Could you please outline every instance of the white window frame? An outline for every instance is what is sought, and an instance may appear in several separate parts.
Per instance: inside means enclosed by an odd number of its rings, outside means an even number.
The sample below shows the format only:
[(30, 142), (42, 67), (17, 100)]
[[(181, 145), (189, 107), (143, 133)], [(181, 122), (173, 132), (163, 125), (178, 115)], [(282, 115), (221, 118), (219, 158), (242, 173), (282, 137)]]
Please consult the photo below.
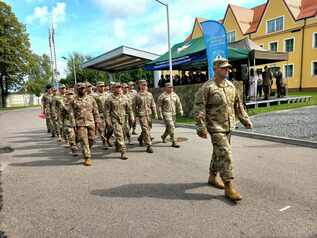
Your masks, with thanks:
[[(294, 78), (295, 72), (295, 67), (293, 63), (287, 63), (289, 64), (284, 64), (283, 69), (284, 73), (283, 77), (286, 79), (290, 79)], [(286, 66), (290, 66), (288, 65), (292, 65), (293, 67), (292, 77), (287, 77), (286, 72)]]
[(315, 35), (317, 35), (317, 32), (313, 32), (312, 35), (312, 47), (313, 49), (317, 49), (317, 43)]
[[(284, 31), (285, 27), (285, 16), (283, 15), (281, 16), (280, 16), (270, 19), (266, 20), (266, 34), (271, 34)], [(279, 19), (280, 18), (284, 19), (283, 20), (283, 28), (281, 30), (270, 32), (268, 32), (268, 22)], [(276, 27), (276, 21), (275, 23), (275, 29)]]
[(314, 63), (316, 63), (317, 65), (317, 60), (313, 60), (311, 63), (311, 76), (313, 77), (317, 77), (317, 73), (315, 76), (314, 73)]
[(276, 53), (277, 51), (278, 53), (279, 46), (279, 42), (277, 41), (270, 41), (272, 42), (268, 42), (268, 50), (271, 51), (273, 51), (271, 49), (271, 45), (272, 43), (276, 43), (277, 45)]
[(296, 48), (295, 45), (295, 37), (288, 37), (290, 38), (285, 38), (284, 41), (284, 52), (288, 52), (286, 50), (286, 41), (289, 40), (293, 39), (293, 43), (294, 41), (293, 46), (293, 51), (287, 53), (294, 53)]
[(236, 31), (234, 30), (235, 31), (231, 31), (227, 32), (227, 35), (228, 37), (230, 32), (231, 34), (234, 33), (234, 41), (229, 41), (229, 36), (227, 39), (228, 43), (235, 42), (237, 40), (236, 37)]

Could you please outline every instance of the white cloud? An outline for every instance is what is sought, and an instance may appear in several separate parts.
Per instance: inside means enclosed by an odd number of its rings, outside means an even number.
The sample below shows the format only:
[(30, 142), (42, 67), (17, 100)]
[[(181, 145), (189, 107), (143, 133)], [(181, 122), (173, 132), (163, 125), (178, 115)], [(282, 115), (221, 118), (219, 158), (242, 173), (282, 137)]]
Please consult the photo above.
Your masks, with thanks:
[(119, 38), (120, 39), (125, 38), (126, 34), (126, 26), (125, 28), (126, 24), (125, 21), (121, 19), (115, 19), (113, 23), (113, 30), (115, 37)]
[(103, 9), (107, 16), (114, 18), (120, 18), (134, 15), (138, 15), (143, 14), (146, 10), (147, 7), (150, 0), (139, 0), (135, 1), (129, 0), (91, 0), (94, 2), (100, 7)]
[(63, 22), (65, 21), (66, 9), (66, 3), (62, 2), (57, 2), (56, 4), (51, 11), (49, 11), (47, 6), (39, 7), (35, 7), (33, 11), (32, 15), (26, 17), (26, 22), (30, 24), (32, 24), (38, 22), (41, 24), (49, 24), (52, 17), (53, 22), (56, 27), (58, 23)]

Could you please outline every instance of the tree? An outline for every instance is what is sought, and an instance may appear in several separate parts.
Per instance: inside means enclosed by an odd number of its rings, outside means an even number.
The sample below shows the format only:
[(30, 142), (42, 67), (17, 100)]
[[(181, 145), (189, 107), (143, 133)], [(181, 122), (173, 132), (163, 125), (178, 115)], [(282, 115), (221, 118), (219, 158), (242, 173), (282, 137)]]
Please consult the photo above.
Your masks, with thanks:
[(28, 36), (25, 26), (18, 21), (15, 15), (12, 11), (10, 6), (0, 0), (0, 86), (2, 103), (2, 107), (6, 107), (6, 99), (8, 95), (10, 90), (14, 90), (18, 89), (22, 86), (24, 82), (24, 78), (28, 71), (28, 67), (30, 58), (31, 57), (30, 44)]
[(48, 55), (44, 54), (41, 56), (34, 54), (33, 54), (31, 58), (29, 68), (29, 72), (27, 77), (28, 79), (24, 87), (27, 92), (35, 94), (36, 96), (40, 96), (40, 95), (45, 87), (49, 82), (52, 76), (52, 71), (50, 65), (50, 59)]
[[(109, 82), (109, 78), (108, 75), (104, 72), (97, 71), (89, 69), (85, 69), (81, 68), (81, 64), (82, 64), (86, 61), (90, 60), (93, 57), (87, 56), (85, 56), (78, 53), (74, 53), (67, 58), (67, 75), (65, 79), (61, 79), (61, 83), (68, 85), (74, 85), (75, 82), (74, 77), (74, 71), (73, 64), (74, 66), (75, 64), (75, 69), (77, 82), (85, 82), (87, 81), (95, 85), (97, 81)], [(73, 63), (74, 60), (74, 64)]]

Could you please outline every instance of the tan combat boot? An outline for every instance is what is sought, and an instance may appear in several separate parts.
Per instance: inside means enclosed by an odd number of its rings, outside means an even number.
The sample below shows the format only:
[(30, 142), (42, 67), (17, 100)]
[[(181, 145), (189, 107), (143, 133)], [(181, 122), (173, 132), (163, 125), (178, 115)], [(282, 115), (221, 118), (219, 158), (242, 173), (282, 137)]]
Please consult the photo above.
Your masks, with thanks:
[(128, 158), (127, 153), (126, 152), (122, 152), (121, 155), (121, 159), (123, 160), (127, 160)]
[(166, 139), (163, 135), (161, 136), (162, 142), (162, 143), (166, 143)]
[(222, 181), (222, 180), (217, 179), (217, 175), (213, 174), (210, 174), (208, 180), (208, 184), (216, 188), (220, 189), (224, 189), (224, 185)]
[(92, 162), (91, 158), (86, 158), (84, 161), (84, 165), (87, 166), (91, 166), (92, 164)]
[(154, 152), (151, 146), (147, 146), (146, 152), (149, 153), (154, 153)]
[(225, 196), (231, 200), (233, 201), (237, 201), (242, 199), (242, 197), (239, 192), (235, 190), (231, 181), (227, 181), (229, 182), (225, 182)]
[(173, 142), (172, 145), (172, 147), (176, 148), (180, 148), (180, 145), (175, 142)]

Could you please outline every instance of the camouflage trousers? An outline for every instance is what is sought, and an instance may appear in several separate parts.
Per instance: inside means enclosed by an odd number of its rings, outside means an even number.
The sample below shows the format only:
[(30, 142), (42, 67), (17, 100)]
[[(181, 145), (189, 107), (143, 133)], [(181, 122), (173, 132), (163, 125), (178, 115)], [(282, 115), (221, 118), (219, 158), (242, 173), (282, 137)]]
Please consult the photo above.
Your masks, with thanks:
[(66, 142), (70, 145), (72, 150), (77, 150), (76, 136), (74, 127), (66, 126), (62, 127), (64, 128), (64, 134), (66, 138)]
[(231, 133), (210, 133), (213, 147), (213, 151), (209, 170), (210, 174), (216, 175), (219, 171), (221, 179), (225, 182), (229, 181), (233, 179), (232, 155), (231, 146)]
[(46, 117), (45, 121), (46, 119), (46, 124), (47, 130), (49, 133), (52, 132), (52, 121), (49, 115), (45, 114), (45, 119)]
[(119, 152), (126, 152), (127, 150), (125, 143), (125, 122), (123, 125), (115, 120), (113, 120), (112, 125), (113, 125), (114, 133), (116, 141), (116, 145)]
[(171, 142), (175, 142), (175, 138), (174, 133), (175, 130), (176, 116), (164, 116), (163, 121), (164, 119), (165, 129), (164, 134), (161, 136), (165, 138), (169, 135), (171, 140)]
[(125, 118), (124, 133), (125, 131), (125, 140), (126, 138), (129, 142), (131, 138), (131, 134), (130, 130), (133, 126), (133, 124), (131, 124), (130, 125), (129, 120), (127, 115)]
[(79, 126), (81, 127), (77, 127), (77, 132), (82, 149), (83, 155), (85, 159), (90, 158), (91, 158), (91, 148), (93, 144), (95, 137), (95, 126)]
[(103, 117), (100, 117), (101, 120), (99, 121), (101, 121), (98, 129), (98, 134), (99, 134), (101, 139), (104, 145), (106, 141), (106, 125), (105, 121)]
[(150, 117), (148, 116), (141, 116), (143, 117), (139, 117), (139, 120), (142, 132), (139, 138), (141, 140), (146, 144), (144, 145), (150, 146), (152, 145), (151, 138), (150, 129), (151, 131), (152, 125), (152, 121)]

